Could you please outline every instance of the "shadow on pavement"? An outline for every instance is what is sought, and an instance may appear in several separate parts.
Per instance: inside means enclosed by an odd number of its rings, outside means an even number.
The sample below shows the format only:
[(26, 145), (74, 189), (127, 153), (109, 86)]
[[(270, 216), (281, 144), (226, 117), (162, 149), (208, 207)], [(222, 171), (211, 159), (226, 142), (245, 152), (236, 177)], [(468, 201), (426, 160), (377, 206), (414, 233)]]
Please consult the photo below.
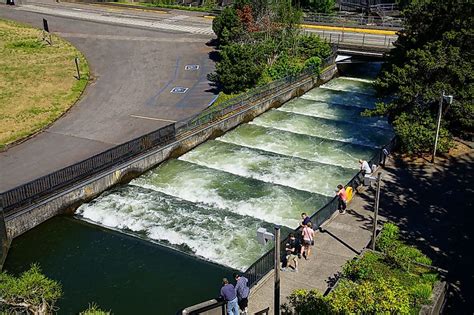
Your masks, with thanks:
[(381, 196), (380, 205), (380, 214), (400, 227), (403, 236), (407, 242), (418, 247), (433, 260), (433, 265), (449, 270), (447, 280), (452, 284), (447, 307), (445, 311), (450, 314), (472, 314), (474, 308), (471, 302), (474, 282), (472, 241), (474, 228), (473, 223), (473, 202), (474, 152), (452, 158), (440, 159), (435, 166), (427, 162), (417, 163), (409, 163), (399, 158), (390, 159), (389, 163), (384, 170), (384, 185)]

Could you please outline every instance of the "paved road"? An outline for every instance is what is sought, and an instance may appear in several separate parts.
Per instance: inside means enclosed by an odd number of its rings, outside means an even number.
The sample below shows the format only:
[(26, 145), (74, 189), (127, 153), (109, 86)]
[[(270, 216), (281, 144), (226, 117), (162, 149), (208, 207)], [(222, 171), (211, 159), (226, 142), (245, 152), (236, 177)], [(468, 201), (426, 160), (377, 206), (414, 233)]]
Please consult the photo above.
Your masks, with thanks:
[[(128, 17), (130, 23), (103, 23), (97, 20), (88, 20), (70, 17), (55, 16), (53, 12), (47, 15), (26, 11), (24, 7), (1, 6), (0, 17), (27, 23), (36, 27), (42, 27), (42, 17), (48, 18), (50, 29), (54, 32), (68, 40), (84, 53), (89, 62), (94, 78), (80, 102), (49, 128), (35, 137), (0, 154), (0, 191), (4, 191), (91, 156), (113, 146), (154, 130), (171, 122), (188, 117), (204, 109), (215, 96), (206, 78), (207, 73), (213, 72), (214, 66), (208, 55), (213, 48), (205, 44), (212, 38), (208, 35), (175, 30), (145, 27), (133, 24), (134, 20)], [(170, 91), (175, 85), (190, 88), (186, 94), (171, 94)], [(183, 69), (186, 64), (200, 64), (199, 71), (190, 72)], [(180, 17), (181, 21), (185, 21), (188, 17)]]

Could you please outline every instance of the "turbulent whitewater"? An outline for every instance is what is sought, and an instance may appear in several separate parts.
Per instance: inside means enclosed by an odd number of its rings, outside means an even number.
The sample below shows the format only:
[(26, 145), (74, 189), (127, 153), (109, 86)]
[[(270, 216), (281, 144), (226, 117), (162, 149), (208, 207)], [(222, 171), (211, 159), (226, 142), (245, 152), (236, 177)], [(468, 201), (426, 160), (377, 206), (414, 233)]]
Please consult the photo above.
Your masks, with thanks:
[(357, 172), (358, 159), (368, 159), (382, 146), (389, 142), (393, 134), (386, 120), (379, 118), (368, 118), (360, 115), (363, 110), (374, 106), (375, 98), (370, 80), (346, 77), (340, 77), (256, 118), (251, 122), (238, 127), (219, 138), (204, 143), (177, 159), (168, 161), (126, 185), (113, 189), (78, 209), (78, 216), (85, 220), (186, 252), (211, 261), (238, 269), (245, 269), (270, 248), (256, 243), (256, 231), (260, 226), (271, 230), (274, 224), (282, 225), (286, 231), (298, 225), (300, 212), (312, 213), (330, 200), (334, 195), (335, 185), (347, 183)]

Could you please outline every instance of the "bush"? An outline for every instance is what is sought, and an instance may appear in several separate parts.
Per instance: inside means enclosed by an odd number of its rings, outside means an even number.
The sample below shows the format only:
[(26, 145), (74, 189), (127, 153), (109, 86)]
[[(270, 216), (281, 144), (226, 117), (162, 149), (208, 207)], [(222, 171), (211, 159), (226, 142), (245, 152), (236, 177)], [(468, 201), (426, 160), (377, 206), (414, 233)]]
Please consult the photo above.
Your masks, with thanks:
[(296, 313), (300, 315), (323, 314), (329, 314), (329, 310), (328, 305), (325, 299), (322, 294), (315, 290), (295, 290), (288, 298), (289, 303)]
[(367, 252), (359, 259), (354, 259), (346, 263), (343, 267), (343, 276), (353, 281), (363, 280), (370, 279), (374, 279), (376, 275), (375, 276), (374, 262), (382, 258), (379, 254), (371, 252)]
[(394, 244), (399, 238), (399, 229), (395, 224), (389, 223), (385, 223), (381, 232), (376, 242), (376, 248), (381, 251), (384, 252)]
[(431, 296), (432, 292), (432, 288), (431, 284), (427, 283), (419, 283), (410, 289), (410, 296), (415, 306), (419, 306), (424, 304), (428, 304), (430, 301)]
[[(428, 113), (423, 114), (419, 113), (402, 113), (393, 123), (394, 129), (396, 134), (399, 138), (402, 152), (418, 154), (425, 152), (431, 152), (434, 142), (436, 131), (436, 120)], [(452, 145), (452, 143), (449, 132), (441, 126), (437, 148), (438, 152), (448, 152)]]
[(427, 265), (431, 265), (431, 260), (426, 256), (418, 249), (404, 244), (397, 240), (386, 252), (386, 257), (388, 262), (392, 264), (396, 267), (409, 272), (411, 271), (415, 262), (422, 263)]
[(409, 297), (407, 291), (400, 284), (398, 280), (394, 278), (382, 279), (384, 278), (377, 278), (374, 280), (357, 283), (347, 280), (341, 280), (338, 286), (328, 296), (328, 303), (332, 313), (354, 314), (379, 314), (383, 313), (398, 314), (405, 314), (409, 313), (410, 309)]

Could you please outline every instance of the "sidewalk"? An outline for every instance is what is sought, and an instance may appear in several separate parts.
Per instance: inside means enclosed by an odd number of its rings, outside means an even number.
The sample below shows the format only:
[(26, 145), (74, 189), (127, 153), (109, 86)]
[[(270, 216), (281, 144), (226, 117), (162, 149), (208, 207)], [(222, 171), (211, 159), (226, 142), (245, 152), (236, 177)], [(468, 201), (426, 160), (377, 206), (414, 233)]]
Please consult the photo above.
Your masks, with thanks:
[[(336, 214), (316, 233), (312, 256), (307, 262), (304, 258), (299, 260), (299, 272), (286, 271), (281, 273), (281, 285), (280, 300), (282, 305), (287, 302), (287, 298), (295, 289), (316, 289), (323, 294), (333, 282), (345, 263), (356, 256), (369, 242), (371, 238), (372, 228), (373, 200), (374, 189), (367, 189), (361, 194), (357, 194), (349, 205), (346, 215)], [(274, 282), (273, 271), (260, 284), (253, 288), (249, 300), (249, 311), (253, 314), (270, 306), (270, 314), (273, 313), (273, 298)], [(379, 216), (379, 223), (385, 219)]]

